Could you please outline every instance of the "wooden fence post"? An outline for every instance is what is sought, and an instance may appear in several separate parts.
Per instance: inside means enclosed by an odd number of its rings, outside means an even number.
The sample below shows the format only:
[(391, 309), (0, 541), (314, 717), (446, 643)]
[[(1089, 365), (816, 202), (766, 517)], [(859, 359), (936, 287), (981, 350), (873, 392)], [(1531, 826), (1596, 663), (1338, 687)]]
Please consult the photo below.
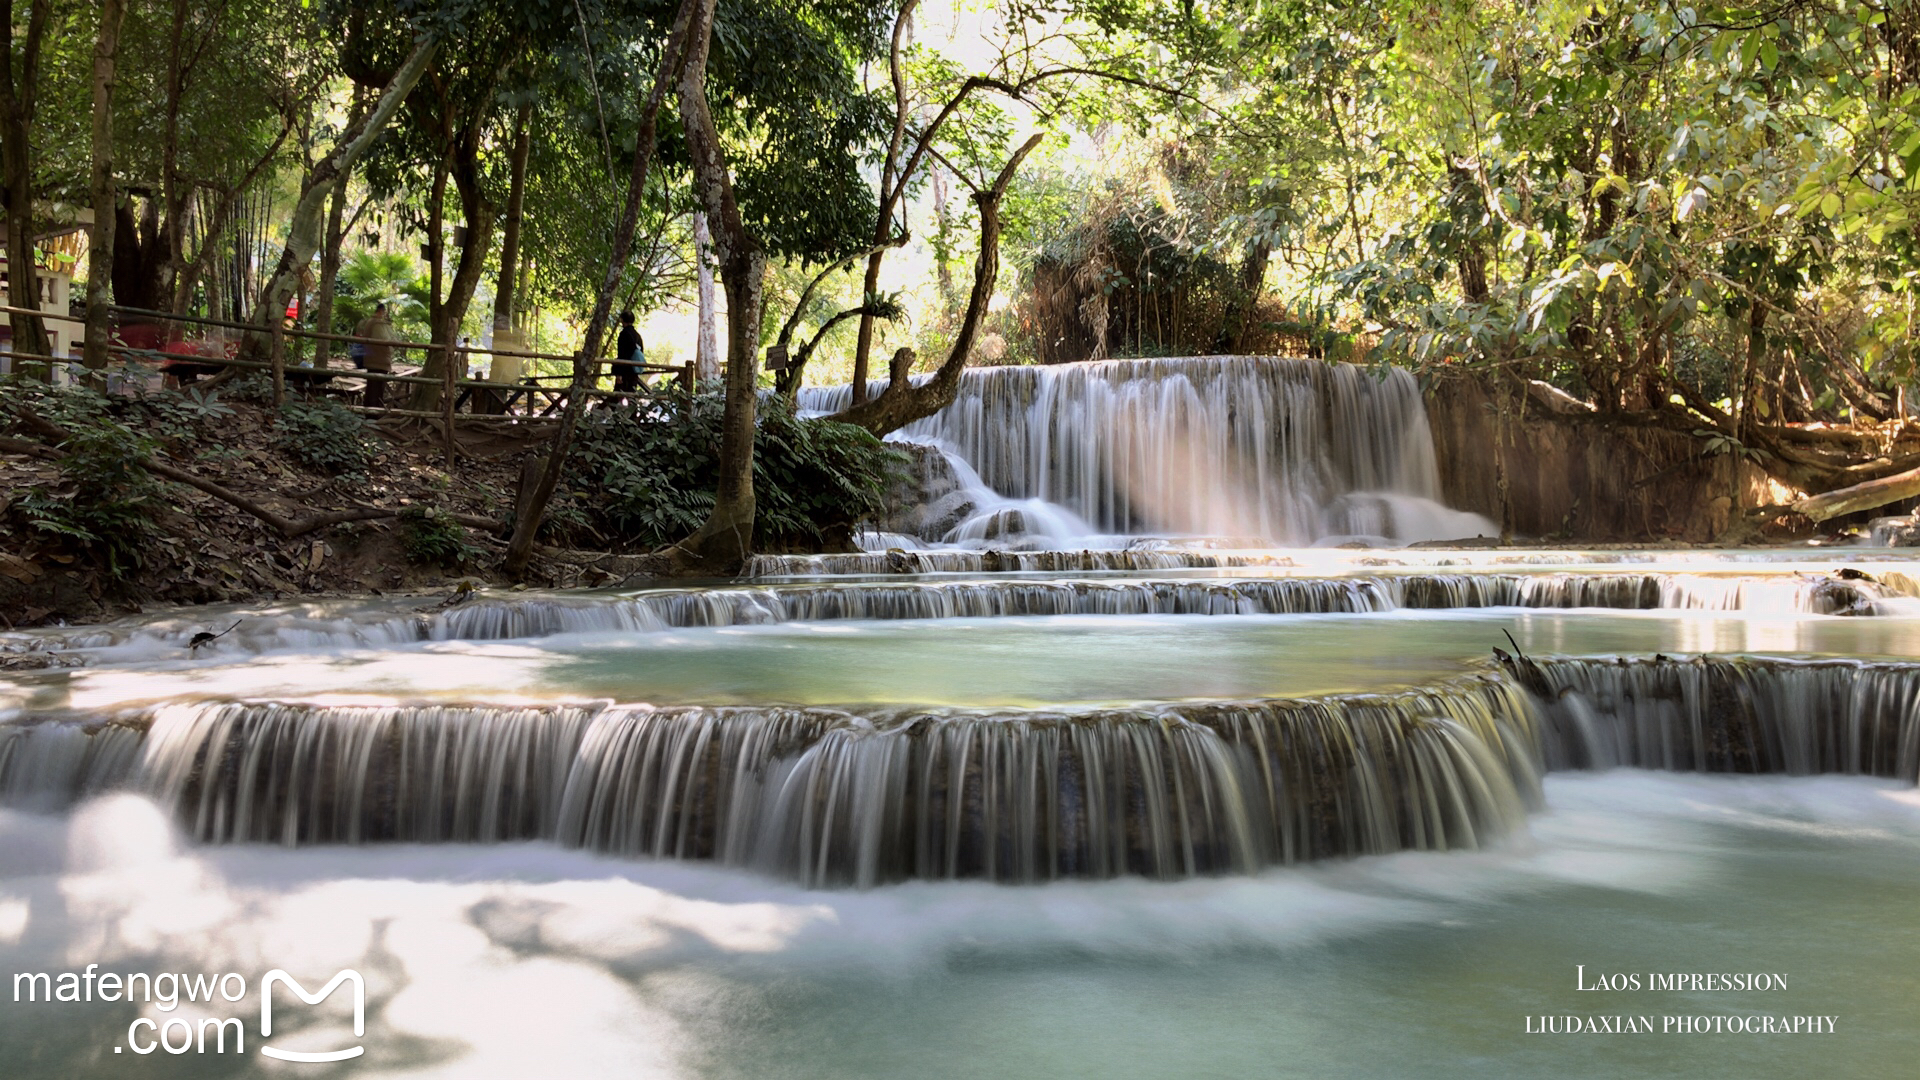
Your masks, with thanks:
[(271, 343), (270, 354), (273, 388), (273, 399), (276, 409), (284, 404), (285, 394), (284, 317), (275, 317), (271, 331)]

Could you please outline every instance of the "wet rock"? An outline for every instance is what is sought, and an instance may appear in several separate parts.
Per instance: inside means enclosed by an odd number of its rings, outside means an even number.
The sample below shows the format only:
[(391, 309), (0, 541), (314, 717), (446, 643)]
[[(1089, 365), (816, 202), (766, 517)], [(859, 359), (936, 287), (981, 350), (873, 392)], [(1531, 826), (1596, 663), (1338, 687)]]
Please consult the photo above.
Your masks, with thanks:
[(1869, 524), (1869, 543), (1877, 546), (1898, 547), (1920, 547), (1920, 524), (1914, 516), (1897, 516), (1873, 519)]

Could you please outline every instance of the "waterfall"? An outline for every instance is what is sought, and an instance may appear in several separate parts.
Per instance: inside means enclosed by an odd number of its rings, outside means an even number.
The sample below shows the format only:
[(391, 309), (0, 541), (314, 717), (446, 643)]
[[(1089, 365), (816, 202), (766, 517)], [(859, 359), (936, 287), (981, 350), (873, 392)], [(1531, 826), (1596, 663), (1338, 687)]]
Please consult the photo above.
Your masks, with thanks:
[(870, 885), (911, 878), (977, 878), (1013, 882), (1134, 874), (1160, 878), (1250, 871), (1269, 864), (1348, 855), (1477, 847), (1516, 828), (1539, 799), (1536, 731), (1524, 697), (1503, 679), (1473, 675), (1441, 689), (1317, 699), (1151, 707), (1069, 714), (746, 708), (358, 708), (249, 704), (172, 705), (96, 727), (52, 720), (10, 727), (0, 750), (0, 796), (43, 805), (116, 786), (148, 791), (200, 842), (334, 843), (547, 840), (625, 855), (715, 860), (819, 885)]
[(1125, 549), (1036, 550), (985, 549), (888, 550), (804, 555), (756, 555), (750, 560), (746, 576), (751, 578), (924, 573), (1043, 572), (1072, 573), (1295, 565), (1287, 555), (1185, 550), (1144, 550), (1136, 547)]
[(0, 725), (0, 803), (48, 811), (113, 788), (147, 791), (199, 842), (335, 843), (548, 841), (626, 856), (718, 861), (819, 886), (869, 886), (898, 880), (975, 878), (1008, 882), (1129, 875), (1163, 878), (1247, 872), (1271, 865), (1366, 854), (1480, 847), (1515, 830), (1540, 802), (1543, 770), (1630, 767), (1719, 772), (1844, 773), (1920, 781), (1920, 664), (1707, 657), (1631, 659), (1540, 658), (1394, 693), (1057, 711), (601, 706), (512, 707), (339, 707), (254, 703), (172, 704), (103, 721), (42, 717)]
[[(1888, 600), (1905, 597), (1896, 584), (1795, 575), (1740, 576), (1649, 573), (1486, 573), (1482, 572), (1245, 578), (834, 582), (659, 590), (627, 595), (484, 597), (459, 606), (402, 616), (385, 609), (242, 620), (232, 633), (198, 652), (206, 660), (286, 650), (390, 645), (424, 641), (491, 641), (536, 638), (565, 633), (621, 632), (798, 622), (1074, 615), (1258, 615), (1379, 612), (1400, 609), (1535, 608), (1676, 609), (1859, 615), (1875, 615)], [(116, 628), (96, 627), (27, 639), (41, 651), (112, 648), (157, 655), (177, 650), (199, 624), (162, 620)], [(1022, 554), (987, 552), (974, 557), (1021, 559)], [(85, 654), (64, 652), (62, 658), (78, 662)]]
[(1920, 665), (1839, 660), (1817, 661), (1706, 656), (1682, 659), (1539, 660), (1533, 666), (1539, 677), (1534, 689), (1548, 700), (1544, 757), (1551, 768), (1605, 768), (1623, 766), (1706, 772), (1873, 775), (1920, 783)]
[[(1213, 356), (969, 369), (951, 406), (900, 431), (901, 437), (945, 449), (978, 495), (974, 514), (929, 541), (1006, 543), (1028, 531), (1055, 542), (1081, 535), (1228, 535), (1296, 545), (1351, 535), (1409, 541), (1498, 535), (1492, 521), (1441, 506), (1433, 444), (1418, 384), (1407, 371), (1269, 357)], [(828, 413), (851, 402), (850, 387), (802, 391), (801, 406)]]

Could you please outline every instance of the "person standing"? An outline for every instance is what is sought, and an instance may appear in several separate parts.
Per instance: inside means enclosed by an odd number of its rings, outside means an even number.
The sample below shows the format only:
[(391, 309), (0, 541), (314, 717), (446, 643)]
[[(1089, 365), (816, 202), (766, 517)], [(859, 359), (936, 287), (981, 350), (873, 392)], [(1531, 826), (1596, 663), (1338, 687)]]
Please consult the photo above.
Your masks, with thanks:
[(641, 366), (646, 362), (643, 341), (636, 328), (634, 313), (630, 310), (623, 310), (620, 316), (621, 328), (617, 336), (614, 361), (615, 389), (617, 393), (632, 393), (638, 391), (640, 384)]
[[(392, 370), (392, 345), (384, 343), (393, 340), (394, 334), (386, 303), (379, 303), (372, 314), (356, 325), (353, 336), (357, 338), (374, 339), (364, 343), (364, 366), (369, 373), (390, 374)], [(385, 380), (368, 379), (364, 397), (365, 406), (372, 408), (383, 408)]]

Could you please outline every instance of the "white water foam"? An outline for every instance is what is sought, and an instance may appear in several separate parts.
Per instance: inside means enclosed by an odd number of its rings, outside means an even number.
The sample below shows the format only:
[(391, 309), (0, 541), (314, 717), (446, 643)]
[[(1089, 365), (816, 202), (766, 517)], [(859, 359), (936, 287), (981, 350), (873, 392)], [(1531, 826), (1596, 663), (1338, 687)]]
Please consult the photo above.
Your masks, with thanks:
[[(782, 1020), (764, 1013), (766, 990), (799, 978), (854, 997), (888, 995), (904, 983), (941, 987), (984, 965), (1036, 973), (1057, 969), (1124, 988), (1271, 955), (1282, 969), (1336, 956), (1342, 942), (1375, 941), (1392, 950), (1396, 941), (1523, 919), (1543, 902), (1570, 913), (1603, 912), (1621, 894), (1678, 902), (1709, 894), (1742, 853), (1794, 842), (1920, 860), (1920, 803), (1911, 790), (1869, 780), (1669, 776), (1622, 771), (1549, 780), (1550, 811), (1507, 845), (1485, 852), (1393, 855), (1245, 877), (1168, 882), (1068, 882), (1014, 889), (975, 883), (914, 883), (862, 893), (821, 893), (714, 867), (614, 861), (539, 845), (306, 849), (184, 849), (156, 806), (128, 795), (98, 801), (63, 819), (0, 811), (0, 912), (26, 912), (0, 947), (10, 970), (64, 970), (97, 961), (109, 970), (260, 971), (272, 965), (317, 974), (355, 965), (368, 979), (368, 1076), (680, 1076), (701, 1073), (710, 1056)], [(88, 1024), (75, 1014), (12, 1011), (0, 1032), (8, 1046), (41, 1045), (50, 1056), (18, 1060), (24, 1075), (79, 1075), (124, 1028), (124, 1013)], [(1091, 1059), (1099, 1050), (1070, 1020), (1047, 1036), (1062, 1052)], [(930, 1016), (925, 1032), (895, 1028), (884, 1036), (903, 1053), (944, 1025)], [(1454, 976), (1430, 967), (1417, 978), (1441, 994)], [(850, 1074), (870, 1045), (838, 1049)], [(1776, 926), (1745, 927), (1759, 948)], [(749, 1075), (782, 1075), (771, 1061)]]

